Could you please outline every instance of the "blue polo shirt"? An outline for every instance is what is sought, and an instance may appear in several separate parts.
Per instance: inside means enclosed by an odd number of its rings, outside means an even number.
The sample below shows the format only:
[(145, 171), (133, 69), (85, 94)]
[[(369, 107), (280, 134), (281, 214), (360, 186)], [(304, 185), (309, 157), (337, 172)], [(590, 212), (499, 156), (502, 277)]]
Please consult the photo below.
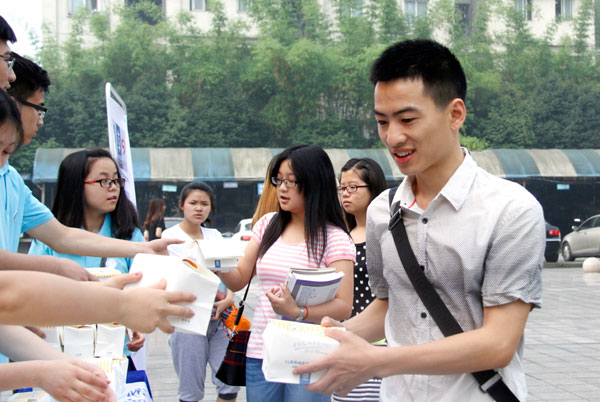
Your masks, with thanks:
[[(99, 267), (101, 263), (101, 257), (82, 256), (69, 254), (58, 253), (42, 242), (38, 240), (34, 240), (31, 245), (29, 250), (29, 254), (36, 255), (49, 255), (62, 258), (67, 258), (76, 262), (85, 268), (92, 268)], [(118, 269), (121, 273), (128, 273), (132, 262), (132, 258), (107, 258), (105, 265), (107, 267)], [(111, 230), (111, 216), (106, 214), (103, 224), (98, 234), (107, 237), (115, 238)], [(130, 241), (139, 242), (146, 242), (140, 229), (136, 228), (132, 234)]]
[[(53, 216), (49, 209), (33, 196), (31, 190), (27, 187), (19, 173), (7, 162), (5, 165), (0, 168), (0, 206), (1, 210), (0, 219), (0, 248), (12, 252), (17, 252), (19, 243), (20, 235), (26, 231), (50, 220)], [(0, 354), (0, 363), (8, 363), (8, 358)]]
[(0, 248), (13, 252), (17, 252), (21, 234), (48, 221), (53, 218), (51, 211), (35, 197), (25, 183), (20, 175), (13, 167), (6, 163), (0, 170), (0, 203), (2, 210), (0, 218)]

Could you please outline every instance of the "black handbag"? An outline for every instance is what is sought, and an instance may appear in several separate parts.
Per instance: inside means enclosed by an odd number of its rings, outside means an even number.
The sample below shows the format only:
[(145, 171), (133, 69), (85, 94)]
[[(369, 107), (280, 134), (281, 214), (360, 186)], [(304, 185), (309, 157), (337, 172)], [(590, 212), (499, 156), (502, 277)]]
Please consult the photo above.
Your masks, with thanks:
[[(409, 242), (403, 221), (401, 209), (397, 203), (394, 212), (391, 216), (388, 228), (392, 235), (397, 250), (407, 275), (420, 298), (445, 337), (463, 332), (461, 326), (452, 315), (418, 263)], [(471, 373), (479, 384), (482, 391), (489, 394), (496, 402), (520, 402), (504, 382), (500, 373), (492, 369)], [(390, 211), (392, 211), (392, 201), (397, 188), (392, 188), (389, 193), (389, 199)]]
[(227, 349), (224, 359), (215, 376), (222, 382), (228, 385), (235, 386), (246, 386), (246, 351), (251, 331), (236, 331), (243, 313), (251, 281), (254, 274), (254, 269), (253, 269), (250, 280), (246, 288), (243, 299), (239, 303), (238, 312), (231, 337)]

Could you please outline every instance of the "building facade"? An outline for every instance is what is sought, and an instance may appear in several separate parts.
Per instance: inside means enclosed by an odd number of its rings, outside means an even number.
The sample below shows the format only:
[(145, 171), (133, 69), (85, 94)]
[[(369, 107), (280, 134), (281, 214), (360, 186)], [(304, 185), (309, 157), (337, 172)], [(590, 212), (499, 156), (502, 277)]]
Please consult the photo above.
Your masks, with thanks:
[[(522, 12), (534, 35), (543, 38), (551, 27), (556, 30), (554, 45), (558, 44), (563, 36), (574, 36), (575, 20), (582, 5), (582, 0), (504, 0), (507, 5), (514, 6), (516, 10)], [(72, 29), (73, 15), (83, 8), (99, 13), (108, 14), (110, 26), (115, 28), (118, 24), (118, 16), (115, 12), (115, 7), (127, 7), (138, 0), (43, 0), (43, 21), (53, 39), (60, 45), (67, 40)], [(162, 8), (164, 15), (168, 18), (174, 18), (181, 10), (190, 12), (198, 27), (205, 31), (209, 30), (212, 23), (211, 0), (150, 0)], [(255, 38), (259, 33), (248, 14), (248, 6), (252, 0), (221, 0), (228, 20), (240, 20), (248, 25), (247, 37)], [(437, 0), (397, 0), (399, 7), (409, 21), (425, 16)], [(468, 31), (478, 6), (489, 0), (455, 0), (456, 8), (459, 12), (464, 27)], [(325, 14), (331, 17), (332, 23), (337, 0), (317, 0)], [(490, 22), (490, 31), (499, 33), (505, 26), (503, 21), (497, 19)], [(589, 27), (588, 43), (591, 48), (595, 45), (593, 18)], [(88, 32), (83, 38), (89, 41), (93, 40), (92, 35)], [(439, 33), (440, 38), (443, 42), (443, 33)]]

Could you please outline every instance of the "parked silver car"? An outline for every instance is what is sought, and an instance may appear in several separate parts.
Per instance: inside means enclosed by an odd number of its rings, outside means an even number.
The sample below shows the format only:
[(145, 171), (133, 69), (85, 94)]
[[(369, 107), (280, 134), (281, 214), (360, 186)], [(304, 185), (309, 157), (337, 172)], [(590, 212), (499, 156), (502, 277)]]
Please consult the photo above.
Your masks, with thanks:
[(600, 215), (596, 215), (589, 218), (577, 227), (573, 226), (574, 231), (564, 236), (561, 246), (561, 250), (564, 261), (572, 261), (576, 258), (581, 257), (600, 257)]

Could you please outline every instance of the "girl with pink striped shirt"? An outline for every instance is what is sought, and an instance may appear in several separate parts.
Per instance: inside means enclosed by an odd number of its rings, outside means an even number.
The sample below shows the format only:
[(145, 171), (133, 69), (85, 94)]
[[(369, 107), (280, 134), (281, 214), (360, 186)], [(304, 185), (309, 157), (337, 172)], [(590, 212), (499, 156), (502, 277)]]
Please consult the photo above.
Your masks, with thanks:
[[(266, 381), (262, 372), (262, 335), (268, 321), (279, 315), (306, 322), (319, 323), (325, 315), (341, 321), (350, 317), (353, 299), (353, 268), (355, 260), (355, 246), (345, 227), (342, 210), (337, 196), (335, 174), (329, 156), (319, 146), (297, 145), (288, 148), (274, 158), (270, 172), (271, 183), (276, 187), (280, 211), (263, 216), (253, 228), (253, 235), (237, 268), (219, 276), (229, 289), (236, 291), (244, 287), (250, 280), (255, 265), (258, 282), (251, 285), (259, 287), (259, 297), (253, 318), (252, 331), (248, 346), (246, 369), (246, 391), (248, 402), (276, 401), (329, 402), (330, 396), (308, 392), (304, 385), (275, 383)], [(339, 289), (333, 300), (316, 306), (298, 306), (284, 285), (285, 277), (291, 267), (314, 268), (332, 267), (345, 274)]]

